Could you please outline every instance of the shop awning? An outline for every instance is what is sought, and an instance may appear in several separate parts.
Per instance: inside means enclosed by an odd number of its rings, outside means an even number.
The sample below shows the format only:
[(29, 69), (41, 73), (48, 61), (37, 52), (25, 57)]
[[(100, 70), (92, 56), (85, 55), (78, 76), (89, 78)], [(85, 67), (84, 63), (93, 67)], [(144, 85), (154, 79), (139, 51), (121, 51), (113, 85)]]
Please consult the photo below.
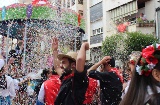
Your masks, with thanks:
[(112, 17), (111, 16), (112, 20), (114, 20), (114, 21), (127, 16), (134, 14), (138, 12), (137, 1), (134, 1), (130, 2), (121, 6), (118, 7), (111, 10), (110, 10)]

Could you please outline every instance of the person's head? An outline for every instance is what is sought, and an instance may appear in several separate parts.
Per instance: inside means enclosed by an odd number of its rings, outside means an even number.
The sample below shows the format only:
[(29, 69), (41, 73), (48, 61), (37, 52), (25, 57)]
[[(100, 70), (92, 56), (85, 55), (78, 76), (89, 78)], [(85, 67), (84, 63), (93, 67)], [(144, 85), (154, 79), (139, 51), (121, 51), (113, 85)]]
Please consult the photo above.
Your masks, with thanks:
[(17, 57), (16, 51), (14, 50), (10, 50), (9, 52), (8, 59), (9, 57), (8, 62), (8, 63), (13, 64), (15, 60)]
[(41, 74), (41, 77), (44, 79), (46, 79), (50, 77), (51, 75), (51, 71), (50, 70), (45, 68), (45, 70), (44, 68)]
[(139, 15), (142, 17), (145, 15), (142, 13)]
[(122, 76), (123, 69), (122, 71), (122, 68), (120, 66), (115, 66), (119, 71)]
[[(143, 105), (145, 103), (145, 99), (146, 95), (148, 92), (148, 87), (150, 87), (153, 94), (157, 94), (157, 87), (160, 87), (160, 44), (155, 44), (148, 46), (142, 50), (142, 54), (137, 63), (136, 66), (135, 70), (133, 72), (133, 76), (132, 76), (130, 85), (128, 91), (126, 95), (120, 104), (121, 105)], [(156, 96), (154, 102), (158, 102), (154, 105), (159, 105), (157, 97)], [(150, 104), (152, 105), (154, 104)]]
[(4, 71), (4, 67), (5, 63), (3, 59), (0, 59), (0, 76), (2, 76), (5, 70)]
[(113, 57), (112, 57), (108, 63), (103, 64), (104, 69), (103, 67), (104, 70), (102, 71), (107, 71), (105, 70), (110, 71), (110, 69), (115, 67), (115, 61)]
[(66, 54), (60, 54), (57, 56), (58, 58), (61, 62), (60, 66), (62, 70), (63, 74), (68, 75), (73, 72), (76, 68), (76, 64), (77, 54), (76, 52), (69, 52)]

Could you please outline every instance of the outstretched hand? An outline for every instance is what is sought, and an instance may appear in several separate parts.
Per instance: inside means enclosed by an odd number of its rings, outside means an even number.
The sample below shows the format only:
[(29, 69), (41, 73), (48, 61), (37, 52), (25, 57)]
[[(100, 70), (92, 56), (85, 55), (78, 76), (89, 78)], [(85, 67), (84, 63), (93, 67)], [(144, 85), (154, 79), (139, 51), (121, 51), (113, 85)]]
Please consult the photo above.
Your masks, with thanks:
[(55, 37), (53, 37), (52, 40), (52, 50), (55, 51), (58, 49), (58, 39)]

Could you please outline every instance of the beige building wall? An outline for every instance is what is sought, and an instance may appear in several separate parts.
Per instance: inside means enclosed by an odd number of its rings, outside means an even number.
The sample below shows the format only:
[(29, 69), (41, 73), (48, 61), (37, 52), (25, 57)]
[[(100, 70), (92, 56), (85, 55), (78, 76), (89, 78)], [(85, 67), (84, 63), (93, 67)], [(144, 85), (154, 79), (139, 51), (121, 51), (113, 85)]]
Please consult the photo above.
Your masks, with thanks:
[[(132, 1), (135, 1), (133, 0), (89, 0), (88, 3), (89, 3), (88, 7), (89, 5), (88, 9), (90, 9), (90, 7), (91, 7), (97, 4), (102, 1), (103, 7), (103, 17), (102, 19), (97, 21), (93, 23), (89, 22), (88, 21), (90, 17), (90, 11), (88, 10), (87, 13), (88, 14), (87, 17), (87, 24), (91, 24), (86, 26), (91, 26), (89, 27), (88, 27), (87, 32), (89, 40), (91, 35), (92, 37), (93, 32), (92, 31), (96, 25), (96, 27), (99, 27), (103, 26), (103, 41), (106, 37), (107, 36), (111, 36), (113, 34), (117, 33), (116, 25), (111, 19), (111, 14), (110, 10), (111, 10), (118, 7), (128, 3)], [(140, 15), (140, 13), (144, 13), (145, 14), (147, 19), (150, 20), (155, 20), (156, 15), (155, 13), (155, 9), (160, 6), (160, 3), (155, 0), (151, 0), (146, 2), (145, 3), (145, 7), (138, 10), (137, 12), (138, 13), (134, 15), (135, 17)], [(144, 32), (145, 33), (156, 33), (153, 31), (155, 31), (153, 27), (149, 27), (151, 28), (149, 30), (148, 28), (146, 32), (144, 28), (135, 28), (135, 26), (132, 30), (131, 27), (133, 26), (129, 27), (129, 30), (140, 31)], [(95, 44), (90, 46), (93, 47), (100, 46), (100, 44), (98, 43)], [(100, 20), (102, 24), (99, 24), (99, 22)]]
[[(106, 36), (110, 36), (116, 33), (117, 33), (117, 27), (115, 23), (111, 20), (112, 16), (110, 10), (112, 10), (120, 6), (122, 6), (131, 2), (135, 0), (86, 0), (87, 4), (87, 10), (86, 29), (86, 33), (88, 36), (88, 41), (90, 44), (91, 37), (93, 34), (93, 30), (99, 27), (103, 27), (103, 40), (105, 40)], [(132, 15), (134, 17), (139, 16), (141, 12), (145, 14), (147, 19), (150, 20), (155, 20), (156, 18), (155, 8), (160, 7), (160, 3), (155, 0), (146, 0), (148, 1), (142, 0), (145, 1), (145, 7), (138, 10), (137, 13)], [(90, 22), (90, 8), (94, 6), (102, 1), (103, 15), (104, 16), (100, 19), (94, 22)], [(132, 32), (135, 31), (140, 31), (144, 33), (148, 33), (155, 34), (155, 27), (137, 27), (135, 24), (128, 27), (128, 31)], [(95, 44), (91, 44), (90, 47), (91, 49), (95, 48), (99, 48), (97, 47), (102, 46), (102, 43), (97, 43)], [(136, 0), (139, 1), (141, 0)]]

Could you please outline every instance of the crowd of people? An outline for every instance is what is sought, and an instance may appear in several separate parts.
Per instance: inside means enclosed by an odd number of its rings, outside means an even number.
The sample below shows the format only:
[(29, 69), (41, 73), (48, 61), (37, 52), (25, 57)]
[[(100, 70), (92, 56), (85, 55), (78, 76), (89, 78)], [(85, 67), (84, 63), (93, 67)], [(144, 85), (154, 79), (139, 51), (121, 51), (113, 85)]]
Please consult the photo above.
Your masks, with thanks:
[[(127, 80), (123, 72), (121, 72), (120, 68), (115, 66), (115, 59), (108, 55), (103, 57), (103, 59), (98, 62), (94, 64), (90, 63), (86, 63), (86, 51), (89, 50), (89, 43), (85, 42), (82, 44), (80, 50), (77, 52), (69, 52), (66, 54), (59, 54), (58, 49), (58, 40), (55, 36), (52, 42), (52, 46), (54, 62), (54, 66), (50, 69), (45, 69), (41, 72), (30, 76), (25, 76), (25, 74), (16, 77), (14, 77), (8, 73), (9, 67), (15, 60), (15, 52), (10, 54), (8, 61), (9, 62), (5, 62), (3, 56), (0, 56), (0, 105), (63, 105), (160, 105), (160, 44), (154, 44), (147, 46), (141, 52), (137, 53), (132, 53), (129, 57), (127, 64), (126, 70), (125, 74), (128, 74)], [(42, 74), (37, 78), (36, 78), (38, 74)]]

